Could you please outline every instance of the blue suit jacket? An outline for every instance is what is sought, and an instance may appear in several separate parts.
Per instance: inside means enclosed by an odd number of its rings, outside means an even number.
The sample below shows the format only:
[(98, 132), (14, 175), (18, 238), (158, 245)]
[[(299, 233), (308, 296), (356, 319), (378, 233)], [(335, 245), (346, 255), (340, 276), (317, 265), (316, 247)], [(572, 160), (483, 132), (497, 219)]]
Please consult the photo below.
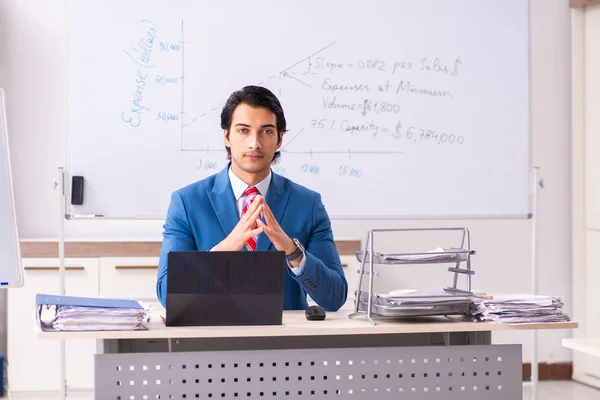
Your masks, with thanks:
[[(306, 260), (303, 272), (296, 277), (286, 264), (281, 266), (287, 271), (285, 275), (283, 309), (306, 309), (308, 305), (306, 298), (306, 293), (318, 304), (328, 311), (336, 311), (345, 303), (347, 296), (347, 283), (333, 238), (330, 221), (319, 194), (295, 183), (273, 172), (266, 199), (268, 205), (282, 228), (290, 238), (298, 238), (306, 250)], [(164, 228), (157, 280), (157, 294), (161, 303), (166, 307), (167, 281), (167, 256), (170, 251), (179, 250), (209, 250), (226, 238), (239, 221), (236, 203), (228, 175), (228, 166), (219, 173), (185, 187), (173, 193)], [(258, 238), (256, 250), (276, 250), (267, 236), (262, 232)]]

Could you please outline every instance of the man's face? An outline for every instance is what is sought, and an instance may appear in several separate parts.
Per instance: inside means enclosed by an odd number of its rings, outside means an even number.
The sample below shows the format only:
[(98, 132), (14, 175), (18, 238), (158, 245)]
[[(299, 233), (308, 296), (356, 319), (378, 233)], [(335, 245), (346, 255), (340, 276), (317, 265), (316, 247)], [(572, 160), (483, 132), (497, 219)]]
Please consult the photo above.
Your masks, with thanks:
[(277, 123), (275, 114), (265, 108), (259, 107), (255, 108), (241, 102), (234, 110), (230, 127), (229, 135), (224, 130), (224, 143), (230, 148), (233, 172), (240, 178), (248, 183), (258, 178), (258, 182), (268, 175), (271, 163), (275, 153), (280, 147), (282, 143), (278, 140)]

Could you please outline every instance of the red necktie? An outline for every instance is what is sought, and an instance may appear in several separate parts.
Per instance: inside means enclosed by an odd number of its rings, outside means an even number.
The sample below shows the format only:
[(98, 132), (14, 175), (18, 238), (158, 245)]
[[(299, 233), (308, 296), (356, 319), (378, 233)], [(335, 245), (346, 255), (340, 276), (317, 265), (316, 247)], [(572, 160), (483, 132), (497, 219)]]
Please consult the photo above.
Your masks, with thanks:
[[(245, 204), (242, 211), (242, 216), (244, 216), (254, 200), (256, 196), (259, 192), (257, 188), (252, 186), (247, 188), (244, 193), (246, 197)], [(251, 237), (246, 241), (246, 246), (247, 250), (251, 251), (255, 251), (257, 242), (256, 237)], [(256, 224), (254, 224), (252, 229), (256, 229)]]

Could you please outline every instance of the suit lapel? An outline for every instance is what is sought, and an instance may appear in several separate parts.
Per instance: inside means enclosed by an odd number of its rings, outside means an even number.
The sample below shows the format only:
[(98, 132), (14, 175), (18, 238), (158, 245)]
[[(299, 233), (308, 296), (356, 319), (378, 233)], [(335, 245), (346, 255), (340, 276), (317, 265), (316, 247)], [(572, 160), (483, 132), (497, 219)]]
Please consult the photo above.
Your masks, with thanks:
[(235, 227), (239, 220), (236, 203), (233, 193), (228, 175), (229, 163), (228, 166), (219, 173), (216, 177), (212, 190), (206, 191), (212, 206), (218, 218), (226, 238)]
[[(267, 204), (271, 210), (276, 220), (281, 223), (290, 195), (289, 191), (286, 191), (285, 182), (282, 177), (274, 173), (273, 172), (266, 199)], [(272, 244), (267, 236), (263, 233), (259, 235), (257, 243), (256, 251), (264, 251), (273, 248)]]

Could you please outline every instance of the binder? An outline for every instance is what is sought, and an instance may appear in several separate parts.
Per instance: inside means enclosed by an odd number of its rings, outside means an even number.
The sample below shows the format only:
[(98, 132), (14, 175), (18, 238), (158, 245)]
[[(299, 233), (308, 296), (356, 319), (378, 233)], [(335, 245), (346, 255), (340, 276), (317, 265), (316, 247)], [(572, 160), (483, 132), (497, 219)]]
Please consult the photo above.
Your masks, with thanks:
[(6, 373), (6, 358), (2, 355), (0, 355), (0, 397), (3, 397), (6, 393), (7, 384)]
[(45, 305), (48, 306), (63, 306), (86, 307), (109, 308), (144, 309), (136, 300), (128, 299), (96, 298), (67, 296), (44, 294), (36, 294), (36, 302), (37, 306)]
[(147, 329), (142, 323), (148, 319), (149, 309), (145, 308), (136, 300), (124, 299), (82, 297), (52, 295), (48, 294), (36, 294), (37, 311), (36, 316), (42, 331), (102, 331), (109, 330), (113, 331), (132, 330), (143, 330)]

